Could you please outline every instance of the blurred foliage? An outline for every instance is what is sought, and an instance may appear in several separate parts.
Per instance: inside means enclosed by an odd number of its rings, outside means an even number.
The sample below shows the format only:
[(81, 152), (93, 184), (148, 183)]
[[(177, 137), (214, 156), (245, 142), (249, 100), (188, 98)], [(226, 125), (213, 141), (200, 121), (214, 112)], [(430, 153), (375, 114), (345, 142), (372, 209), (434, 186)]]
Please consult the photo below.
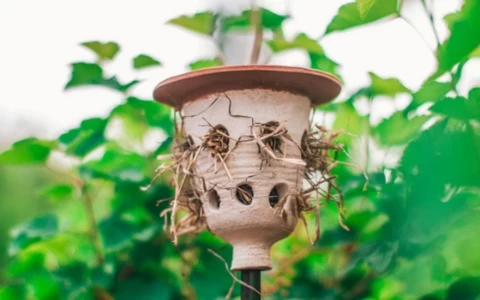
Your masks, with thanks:
[[(439, 69), (416, 90), (411, 90), (396, 78), (385, 78), (369, 72), (371, 83), (317, 110), (334, 117), (333, 128), (349, 132), (339, 139), (348, 153), (339, 155), (340, 164), (333, 171), (345, 196), (348, 232), (339, 226), (334, 204), (322, 207), (322, 239), (311, 247), (301, 224), (291, 236), (275, 244), (272, 251), (274, 269), (263, 274), (263, 294), (269, 299), (480, 299), (480, 227), (478, 223), (480, 200), (480, 87), (472, 87), (467, 95), (458, 94), (456, 87), (464, 65), (476, 57), (480, 44), (480, 1), (466, 0), (462, 10), (444, 16), (452, 34), (435, 51)], [(97, 55), (96, 62), (73, 62), (71, 76), (65, 88), (70, 89), (85, 86), (102, 86), (125, 94), (124, 101), (113, 109), (107, 117), (87, 119), (54, 140), (26, 139), (18, 142), (0, 156), (3, 174), (18, 174), (15, 168), (42, 166), (55, 169), (49, 161), (54, 154), (70, 158), (73, 168), (55, 171), (61, 180), (53, 183), (41, 181), (38, 196), (52, 203), (31, 219), (12, 230), (8, 249), (9, 263), (3, 272), (0, 299), (214, 299), (226, 297), (232, 283), (223, 262), (206, 250), (212, 249), (228, 262), (231, 258), (231, 247), (208, 232), (182, 238), (175, 248), (163, 230), (164, 220), (158, 214), (169, 204), (156, 201), (171, 197), (173, 192), (167, 178), (159, 178), (147, 192), (139, 189), (151, 182), (157, 162), (156, 155), (169, 153), (172, 143), (173, 125), (171, 109), (148, 99), (127, 96), (138, 80), (120, 83), (115, 76), (106, 78), (103, 71), (104, 65), (114, 59), (121, 47), (113, 42), (90, 41), (82, 44)], [(206, 36), (213, 36), (216, 31), (247, 30), (260, 26), (262, 30), (270, 32), (263, 42), (274, 54), (292, 49), (303, 49), (310, 59), (310, 67), (341, 76), (340, 65), (328, 57), (318, 40), (301, 33), (292, 39), (284, 38), (282, 24), (290, 17), (261, 8), (226, 17), (212, 12), (204, 12), (172, 19), (169, 23)], [(371, 23), (401, 17), (401, 0), (358, 0), (342, 6), (327, 27), (325, 35)], [(371, 104), (378, 98), (393, 100), (400, 94), (410, 97), (409, 104), (374, 126), (371, 120)], [(161, 66), (161, 62), (145, 54), (140, 54), (131, 60), (135, 69)], [(223, 59), (216, 57), (193, 62), (188, 66), (192, 70), (222, 65)], [(371, 155), (387, 155), (392, 148), (402, 152), (394, 168)], [(155, 148), (147, 148), (143, 142), (148, 135), (160, 131), (161, 135)], [(361, 164), (369, 179), (367, 186), (361, 170), (351, 164), (353, 159)], [(356, 108), (361, 101), (368, 103), (368, 111), (360, 113)], [(122, 134), (114, 136), (107, 133), (115, 126)], [(432, 14), (426, 2), (420, 0), (429, 18)], [(239, 298), (238, 283), (231, 296)], [(31, 177), (29, 172), (22, 175), (22, 182)]]

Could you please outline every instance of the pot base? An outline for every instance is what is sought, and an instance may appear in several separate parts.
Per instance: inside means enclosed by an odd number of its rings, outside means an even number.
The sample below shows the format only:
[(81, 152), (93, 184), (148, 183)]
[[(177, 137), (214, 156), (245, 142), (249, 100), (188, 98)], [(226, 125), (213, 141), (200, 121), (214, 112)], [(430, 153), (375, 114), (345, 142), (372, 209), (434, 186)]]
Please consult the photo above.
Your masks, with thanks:
[(244, 246), (233, 246), (233, 258), (231, 268), (232, 271), (252, 269), (259, 270), (271, 270), (270, 249), (270, 245), (246, 245)]

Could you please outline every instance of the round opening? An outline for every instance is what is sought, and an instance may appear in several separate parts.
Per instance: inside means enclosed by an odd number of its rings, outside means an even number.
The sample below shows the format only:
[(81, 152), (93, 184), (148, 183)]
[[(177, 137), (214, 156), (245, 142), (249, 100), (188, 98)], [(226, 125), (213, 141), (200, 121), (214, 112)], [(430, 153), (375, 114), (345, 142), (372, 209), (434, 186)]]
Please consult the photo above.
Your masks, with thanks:
[(278, 207), (278, 203), (283, 204), (286, 200), (288, 189), (288, 185), (284, 183), (279, 183), (273, 187), (269, 195), (269, 202), (271, 207), (273, 208)]
[(283, 154), (282, 149), (282, 140), (281, 136), (287, 133), (287, 130), (284, 128), (279, 131), (280, 122), (276, 121), (270, 121), (268, 122), (260, 125), (260, 136), (270, 136), (264, 140), (265, 145), (269, 146), (272, 151), (274, 152), (278, 151), (279, 153)]
[(203, 147), (209, 150), (212, 157), (219, 157), (217, 156), (225, 157), (228, 152), (229, 148), (229, 142), (230, 140), (228, 130), (222, 125), (216, 125), (215, 127), (211, 127), (208, 132), (203, 138)]
[(246, 205), (250, 205), (253, 199), (254, 194), (251, 186), (247, 184), (241, 184), (243, 185), (239, 185), (236, 190), (236, 196), (239, 201), (243, 204)]
[(211, 208), (215, 209), (219, 209), (221, 203), (220, 198), (216, 190), (214, 189), (212, 189), (208, 192), (207, 197), (208, 201)]

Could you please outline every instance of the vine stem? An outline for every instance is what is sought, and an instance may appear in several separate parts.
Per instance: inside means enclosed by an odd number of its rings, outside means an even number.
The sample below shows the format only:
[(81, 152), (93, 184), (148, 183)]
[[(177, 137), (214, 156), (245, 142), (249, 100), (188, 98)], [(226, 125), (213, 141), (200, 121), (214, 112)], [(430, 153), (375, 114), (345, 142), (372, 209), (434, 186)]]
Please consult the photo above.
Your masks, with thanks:
[[(435, 23), (433, 13), (429, 8), (424, 0), (420, 0), (423, 8), (429, 20), (430, 25), (434, 34), (435, 39), (437, 46), (437, 48), (440, 52), (441, 48), (441, 43), (438, 32), (435, 26)], [(421, 38), (432, 53), (438, 64), (438, 60), (435, 49), (432, 49), (426, 39), (414, 25), (414, 24), (409, 21), (405, 16), (399, 15), (400, 19), (404, 20)], [(456, 88), (456, 82), (455, 77), (452, 71), (448, 71), (451, 78), (451, 87), (457, 96), (458, 92)]]
[(251, 21), (253, 25), (255, 30), (255, 34), (252, 51), (250, 59), (250, 64), (257, 64), (258, 62), (261, 48), (263, 39), (263, 31), (261, 19), (262, 19), (261, 13), (262, 14), (261, 10), (259, 9), (254, 5), (253, 6), (251, 14)]
[(98, 265), (103, 264), (104, 260), (104, 256), (101, 242), (93, 207), (93, 199), (88, 191), (87, 186), (83, 184), (82, 189), (82, 194), (86, 211), (89, 224), (89, 236), (93, 245), (95, 249), (96, 254), (96, 258)]
[[(438, 52), (439, 51), (441, 51), (441, 44), (438, 32), (435, 26), (434, 16), (433, 15), (432, 9), (430, 9), (427, 5), (425, 0), (420, 0), (420, 1), (425, 12), (430, 22), (431, 27), (434, 34), (437, 45)], [(452, 71), (448, 72), (451, 78), (451, 85), (454, 92), (458, 95), (458, 93), (456, 87), (456, 82), (455, 77)], [(434, 51), (434, 56), (436, 57), (435, 53)]]
[(98, 264), (103, 264), (104, 260), (104, 256), (101, 243), (100, 236), (98, 231), (96, 219), (94, 213), (93, 203), (93, 199), (89, 193), (87, 187), (85, 183), (81, 178), (71, 174), (67, 173), (60, 173), (49, 166), (45, 166), (45, 168), (61, 178), (69, 177), (72, 180), (74, 185), (81, 190), (81, 195), (86, 211), (89, 224), (89, 232), (88, 236), (90, 240), (94, 247), (96, 254), (96, 259)]

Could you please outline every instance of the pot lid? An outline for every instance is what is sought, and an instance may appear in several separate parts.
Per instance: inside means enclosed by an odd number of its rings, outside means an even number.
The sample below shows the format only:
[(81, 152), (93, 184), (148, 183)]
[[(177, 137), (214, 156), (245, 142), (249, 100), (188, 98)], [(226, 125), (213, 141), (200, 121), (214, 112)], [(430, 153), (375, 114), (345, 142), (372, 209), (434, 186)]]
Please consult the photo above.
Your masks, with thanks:
[(340, 92), (341, 86), (339, 79), (328, 73), (306, 68), (270, 65), (240, 65), (236, 66), (225, 66), (208, 68), (190, 72), (169, 78), (159, 83), (154, 90), (154, 99), (159, 102), (167, 104), (180, 110), (184, 104), (194, 99), (208, 94), (226, 92), (230, 90), (238, 90), (254, 88), (262, 88), (290, 92), (304, 95), (310, 98), (313, 106), (319, 105), (333, 100)]

